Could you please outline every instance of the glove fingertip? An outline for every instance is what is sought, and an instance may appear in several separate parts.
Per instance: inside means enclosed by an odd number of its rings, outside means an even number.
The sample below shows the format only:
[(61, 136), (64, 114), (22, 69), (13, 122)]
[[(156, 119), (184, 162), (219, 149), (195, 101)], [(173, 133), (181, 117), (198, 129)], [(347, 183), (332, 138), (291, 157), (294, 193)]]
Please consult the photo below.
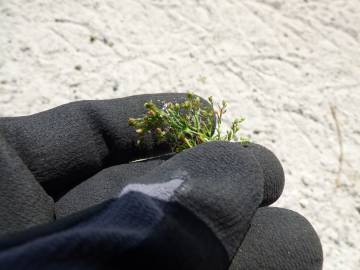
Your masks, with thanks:
[(273, 153), (273, 152), (263, 146), (254, 143), (250, 143), (247, 147), (248, 151), (250, 151), (259, 163), (263, 170), (264, 180), (264, 194), (261, 206), (269, 205), (276, 201), (281, 195), (283, 191), (285, 182), (284, 171), (281, 164), (279, 160)]
[(323, 259), (323, 254), (320, 240), (316, 232), (308, 220), (296, 212), (286, 209), (271, 207), (262, 207), (257, 211), (252, 221), (251, 226), (247, 234), (231, 264), (229, 270), (256, 269), (276, 269), (280, 270), (285, 269), (301, 270), (305, 269), (314, 270), (318, 270), (322, 269)]

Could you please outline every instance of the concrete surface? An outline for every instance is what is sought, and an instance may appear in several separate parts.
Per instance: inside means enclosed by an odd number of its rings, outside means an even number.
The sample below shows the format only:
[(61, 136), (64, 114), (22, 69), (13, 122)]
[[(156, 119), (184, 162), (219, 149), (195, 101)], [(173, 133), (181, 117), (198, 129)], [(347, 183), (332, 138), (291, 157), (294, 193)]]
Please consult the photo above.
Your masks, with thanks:
[(217, 100), (226, 99), (230, 104), (228, 120), (235, 116), (245, 116), (244, 133), (273, 150), (281, 160), (286, 172), (286, 190), (277, 205), (298, 211), (309, 219), (321, 236), (325, 257), (324, 270), (360, 269), (360, 42), (360, 0), (280, 0), (276, 1), (244, 0), (186, 0), (178, 1), (152, 0), (134, 1), (130, 0), (96, 1), (0, 0), (0, 116), (11, 116), (31, 114), (74, 100), (112, 98), (141, 93), (194, 90), (203, 96), (213, 95)]

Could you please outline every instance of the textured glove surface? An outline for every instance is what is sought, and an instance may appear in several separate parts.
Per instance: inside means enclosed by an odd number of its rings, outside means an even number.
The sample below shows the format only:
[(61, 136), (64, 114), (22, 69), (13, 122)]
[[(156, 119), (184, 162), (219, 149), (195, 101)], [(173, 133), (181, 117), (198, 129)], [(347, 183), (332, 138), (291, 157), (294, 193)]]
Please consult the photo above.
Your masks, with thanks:
[[(0, 241), (0, 264), (10, 269), (72, 269), (141, 269), (146, 267), (152, 269), (228, 269), (231, 263), (230, 269), (321, 269), (322, 258), (320, 242), (314, 230), (304, 218), (287, 210), (266, 207), (279, 197), (283, 189), (284, 181), (283, 171), (278, 159), (268, 150), (254, 143), (246, 147), (237, 143), (217, 142), (204, 144), (175, 155), (164, 156), (139, 162), (130, 162), (140, 158), (155, 156), (169, 152), (169, 146), (154, 144), (150, 139), (142, 149), (136, 145), (136, 133), (127, 123), (128, 118), (140, 116), (144, 111), (143, 105), (145, 101), (180, 101), (185, 98), (185, 94), (158, 94), (137, 96), (113, 100), (76, 102), (31, 116), (0, 119), (0, 144), (1, 150), (0, 171), (0, 230), (4, 235)], [(16, 235), (8, 232), (21, 230)], [(49, 222), (41, 226), (29, 227)]]

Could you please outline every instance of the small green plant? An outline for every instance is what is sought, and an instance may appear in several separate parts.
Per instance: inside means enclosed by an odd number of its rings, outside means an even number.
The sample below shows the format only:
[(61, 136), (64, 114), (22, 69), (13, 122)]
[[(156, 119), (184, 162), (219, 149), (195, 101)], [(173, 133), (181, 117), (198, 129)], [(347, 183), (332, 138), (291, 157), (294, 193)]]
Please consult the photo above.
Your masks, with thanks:
[(222, 134), (221, 128), (223, 116), (226, 112), (227, 104), (224, 100), (221, 104), (215, 105), (212, 97), (208, 97), (209, 105), (202, 104), (200, 98), (195, 96), (191, 93), (188, 93), (186, 100), (180, 103), (167, 102), (161, 108), (151, 101), (146, 102), (144, 105), (147, 110), (146, 114), (140, 118), (130, 118), (128, 122), (130, 126), (134, 127), (139, 137), (138, 144), (143, 144), (146, 134), (155, 134), (155, 138), (158, 143), (167, 142), (171, 147), (174, 152), (180, 152), (184, 150), (206, 142), (215, 141), (236, 141), (245, 144), (249, 142), (248, 138), (244, 137), (238, 137), (238, 133), (240, 129), (240, 125), (244, 120), (244, 118), (238, 118), (233, 121), (229, 130)]

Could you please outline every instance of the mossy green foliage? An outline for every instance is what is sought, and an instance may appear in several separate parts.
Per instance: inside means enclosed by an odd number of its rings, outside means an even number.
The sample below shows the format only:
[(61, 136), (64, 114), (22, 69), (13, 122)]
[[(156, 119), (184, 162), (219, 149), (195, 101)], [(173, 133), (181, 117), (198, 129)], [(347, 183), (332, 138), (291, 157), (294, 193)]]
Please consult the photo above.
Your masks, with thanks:
[(244, 120), (244, 118), (238, 118), (233, 121), (230, 128), (224, 134), (221, 129), (224, 114), (226, 113), (227, 105), (224, 101), (220, 104), (215, 105), (212, 97), (208, 97), (209, 105), (205, 105), (201, 102), (200, 98), (189, 93), (185, 101), (178, 103), (167, 102), (160, 107), (151, 101), (146, 102), (144, 105), (147, 110), (146, 114), (140, 118), (129, 118), (129, 125), (134, 127), (139, 136), (138, 144), (142, 144), (145, 140), (145, 136), (149, 134), (154, 134), (157, 142), (161, 143), (165, 142), (169, 144), (174, 152), (180, 152), (184, 150), (206, 142), (215, 141), (236, 141), (245, 145), (249, 141), (247, 138), (238, 136), (240, 125)]

